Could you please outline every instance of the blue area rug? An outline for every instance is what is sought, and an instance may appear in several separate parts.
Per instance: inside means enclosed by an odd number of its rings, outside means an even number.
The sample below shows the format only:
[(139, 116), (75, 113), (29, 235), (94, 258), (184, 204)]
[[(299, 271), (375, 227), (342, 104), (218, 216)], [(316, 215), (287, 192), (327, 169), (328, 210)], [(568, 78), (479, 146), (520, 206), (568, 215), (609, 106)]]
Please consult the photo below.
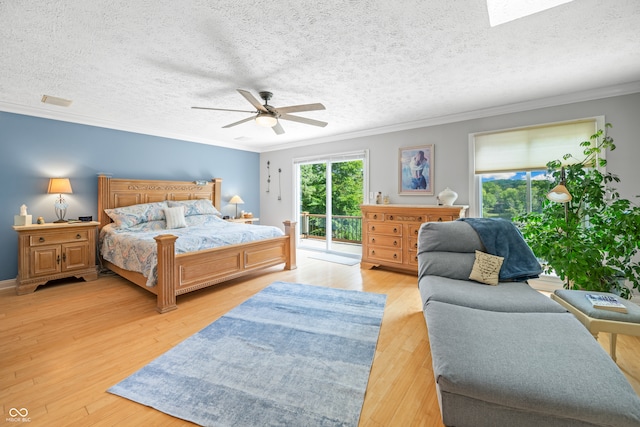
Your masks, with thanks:
[(357, 426), (377, 342), (386, 299), (385, 295), (281, 282), (275, 282), (207, 327), (164, 354), (108, 391), (182, 419), (207, 426)]

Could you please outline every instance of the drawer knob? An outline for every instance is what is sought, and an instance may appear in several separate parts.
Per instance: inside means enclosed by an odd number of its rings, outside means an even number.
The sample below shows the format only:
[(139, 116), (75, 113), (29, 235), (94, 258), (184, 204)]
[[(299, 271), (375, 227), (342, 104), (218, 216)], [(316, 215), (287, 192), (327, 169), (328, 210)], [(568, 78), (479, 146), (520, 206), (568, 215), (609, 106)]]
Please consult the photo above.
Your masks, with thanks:
[(373, 219), (377, 219), (377, 214), (374, 214), (373, 217)]
[(39, 242), (44, 242), (45, 240), (45, 238), (44, 237), (40, 237), (39, 240)]
[(371, 241), (371, 243), (375, 243), (375, 238), (372, 238)]
[(78, 233), (76, 236), (76, 239), (81, 239), (82, 238), (81, 234)]
[(398, 242), (394, 240), (393, 245), (396, 246), (397, 246)]
[(60, 255), (58, 255), (57, 258), (57, 264), (60, 264)]
[(371, 231), (375, 231), (375, 226), (372, 226), (371, 229)]
[(397, 233), (398, 231), (397, 227), (396, 229), (395, 227), (393, 230), (394, 233)]
[(371, 255), (375, 255), (375, 250), (371, 250)]
[(389, 219), (392, 220), (394, 219), (394, 216), (393, 215), (389, 215)]
[(443, 222), (442, 218), (440, 216), (437, 221), (439, 222)]
[(419, 232), (417, 229), (415, 231), (414, 229), (414, 234), (417, 236)]
[(397, 257), (397, 254), (394, 253), (393, 256), (394, 259), (397, 259), (398, 255)]

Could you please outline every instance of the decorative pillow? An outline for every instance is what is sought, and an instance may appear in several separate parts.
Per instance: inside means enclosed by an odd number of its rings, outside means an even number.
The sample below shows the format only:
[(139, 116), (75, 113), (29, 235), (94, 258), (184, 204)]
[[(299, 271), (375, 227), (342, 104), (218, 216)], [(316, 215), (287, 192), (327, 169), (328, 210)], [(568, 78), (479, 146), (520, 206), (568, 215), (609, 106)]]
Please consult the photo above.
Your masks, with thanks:
[(475, 253), (475, 260), (469, 279), (482, 283), (493, 285), (498, 285), (499, 281), (499, 273), (504, 260), (503, 257), (496, 256), (476, 250)]
[(165, 214), (166, 218), (166, 228), (168, 229), (183, 228), (187, 226), (185, 220), (184, 211), (184, 207), (180, 206), (175, 207), (169, 207), (164, 209)]
[(180, 206), (184, 207), (185, 216), (200, 215), (216, 215), (221, 216), (220, 212), (214, 207), (211, 200), (205, 199), (200, 199), (196, 200), (174, 201), (168, 201), (168, 207), (175, 207)]
[(164, 220), (165, 216), (164, 209), (168, 207), (167, 202), (156, 202), (152, 203), (140, 204), (112, 209), (105, 209), (105, 213), (113, 220), (117, 227), (122, 228), (128, 228), (141, 223), (158, 220)]

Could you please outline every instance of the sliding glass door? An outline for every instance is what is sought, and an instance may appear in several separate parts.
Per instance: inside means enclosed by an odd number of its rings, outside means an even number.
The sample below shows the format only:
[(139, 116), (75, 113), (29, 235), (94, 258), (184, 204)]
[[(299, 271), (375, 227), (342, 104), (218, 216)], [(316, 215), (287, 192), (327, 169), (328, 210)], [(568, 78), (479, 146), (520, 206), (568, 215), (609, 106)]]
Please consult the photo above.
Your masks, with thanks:
[(360, 207), (367, 192), (366, 183), (368, 179), (367, 172), (367, 153), (363, 151), (357, 153), (339, 154), (321, 157), (296, 160), (297, 192), (296, 196), (297, 216), (300, 220), (300, 247), (353, 256), (361, 256), (361, 220)]

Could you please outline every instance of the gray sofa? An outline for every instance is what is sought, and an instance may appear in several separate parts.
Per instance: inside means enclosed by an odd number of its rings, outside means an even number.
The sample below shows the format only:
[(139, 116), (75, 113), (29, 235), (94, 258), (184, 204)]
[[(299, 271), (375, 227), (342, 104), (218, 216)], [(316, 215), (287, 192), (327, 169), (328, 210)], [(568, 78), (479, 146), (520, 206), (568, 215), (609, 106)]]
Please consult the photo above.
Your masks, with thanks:
[(525, 282), (500, 282), (496, 287), (468, 280), (475, 260), (475, 251), (487, 251), (475, 229), (463, 221), (424, 223), (420, 229), (418, 246), (419, 288), (429, 335), (434, 374), (443, 423), (448, 426), (523, 426), (640, 426), (640, 399), (617, 366), (583, 326), (561, 306), (533, 289)]

